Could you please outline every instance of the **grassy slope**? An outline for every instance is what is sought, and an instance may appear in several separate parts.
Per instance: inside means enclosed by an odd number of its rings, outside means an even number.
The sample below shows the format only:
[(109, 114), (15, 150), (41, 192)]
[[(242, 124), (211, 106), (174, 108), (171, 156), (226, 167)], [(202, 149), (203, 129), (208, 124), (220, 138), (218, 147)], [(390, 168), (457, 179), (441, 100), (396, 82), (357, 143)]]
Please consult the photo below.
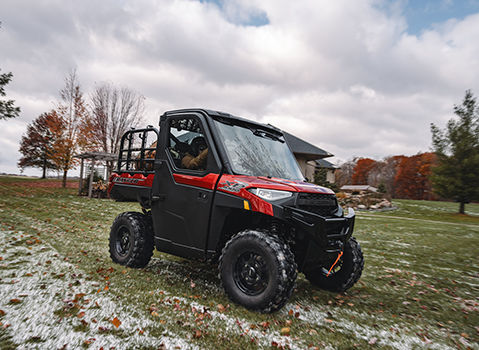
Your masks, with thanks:
[[(224, 295), (217, 278), (216, 267), (157, 253), (147, 268), (139, 270), (128, 269), (111, 263), (108, 253), (108, 230), (115, 216), (122, 211), (139, 210), (136, 204), (90, 199), (75, 196), (75, 191), (49, 188), (24, 188), (20, 182), (32, 180), (0, 177), (0, 230), (11, 230), (21, 244), (25, 244), (29, 236), (40, 237), (81, 270), (87, 279), (98, 282), (101, 287), (108, 285), (108, 294), (123, 304), (130, 305), (136, 312), (136, 317), (150, 319), (151, 323), (144, 332), (159, 338), (167, 332), (171, 332), (202, 348), (230, 348), (232, 343), (241, 348), (256, 348), (257, 344), (270, 346), (272, 341), (285, 343), (302, 348), (313, 346), (323, 347), (329, 345), (335, 348), (423, 346), (438, 347), (462, 347), (479, 342), (477, 325), (479, 325), (477, 297), (479, 293), (479, 205), (468, 205), (465, 209), (475, 216), (455, 216), (456, 204), (437, 202), (397, 201), (400, 210), (376, 214), (359, 214), (355, 234), (363, 249), (366, 263), (363, 276), (358, 284), (343, 296), (315, 289), (302, 277), (298, 278), (297, 289), (288, 305), (281, 312), (271, 315), (256, 314), (232, 304), (221, 314), (217, 312), (218, 304), (225, 305), (231, 304)], [(0, 332), (0, 345), (5, 348), (11, 340), (8, 329)], [(85, 333), (85, 339), (97, 331), (90, 324), (76, 330)], [(290, 337), (282, 337), (279, 332), (285, 326), (291, 329)], [(210, 308), (207, 312), (198, 312), (198, 305)], [(2, 269), (9, 269), (8, 261), (3, 261)], [(1, 300), (1, 309), (9, 300)], [(126, 340), (129, 334), (118, 334)], [(418, 220), (405, 220), (400, 217), (414, 218)]]

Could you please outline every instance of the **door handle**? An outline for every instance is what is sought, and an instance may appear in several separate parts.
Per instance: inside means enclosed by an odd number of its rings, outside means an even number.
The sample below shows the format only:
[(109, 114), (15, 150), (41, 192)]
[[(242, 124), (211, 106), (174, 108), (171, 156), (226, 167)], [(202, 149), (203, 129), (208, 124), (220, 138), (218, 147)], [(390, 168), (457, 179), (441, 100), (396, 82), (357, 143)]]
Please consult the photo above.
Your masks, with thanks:
[(200, 191), (198, 193), (198, 200), (203, 201), (207, 201), (208, 199), (208, 194), (206, 192)]
[(152, 195), (151, 200), (152, 202), (163, 201), (166, 199), (166, 194), (159, 194), (157, 195)]

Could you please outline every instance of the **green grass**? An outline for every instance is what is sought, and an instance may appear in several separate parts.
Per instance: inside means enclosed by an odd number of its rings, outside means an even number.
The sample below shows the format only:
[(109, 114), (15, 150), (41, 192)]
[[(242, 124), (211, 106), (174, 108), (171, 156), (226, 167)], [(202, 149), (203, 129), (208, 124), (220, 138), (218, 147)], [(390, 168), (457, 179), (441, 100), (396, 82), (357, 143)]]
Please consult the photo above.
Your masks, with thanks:
[[(386, 348), (435, 346), (456, 348), (477, 347), (479, 318), (479, 204), (466, 205), (467, 217), (456, 214), (458, 203), (395, 200), (398, 210), (380, 213), (358, 213), (355, 235), (362, 247), (365, 258), (365, 268), (360, 282), (345, 294), (340, 295), (315, 289), (300, 274), (295, 292), (286, 307), (278, 313), (267, 315), (251, 312), (231, 303), (222, 291), (215, 266), (182, 259), (156, 252), (153, 259), (145, 269), (130, 269), (111, 263), (108, 251), (109, 228), (116, 215), (124, 211), (140, 209), (136, 204), (77, 197), (74, 189), (28, 187), (29, 179), (0, 177), (0, 230), (9, 232), (6, 248), (0, 248), (0, 257), (6, 256), (0, 263), (0, 288), (20, 276), (11, 276), (14, 271), (31, 269), (32, 278), (39, 279), (33, 289), (46, 290), (60, 282), (68, 286), (65, 292), (56, 290), (53, 300), (63, 306), (50, 312), (55, 321), (71, 324), (74, 332), (82, 335), (85, 341), (75, 346), (98, 348), (90, 339), (105, 334), (127, 345), (133, 334), (148, 334), (150, 338), (158, 338), (158, 344), (144, 347), (158, 348), (164, 336), (183, 338), (190, 345), (208, 349), (244, 348), (273, 347), (277, 342), (299, 348), (330, 346), (337, 349), (382, 347)], [(92, 300), (100, 296), (107, 298), (129, 312), (136, 321), (149, 321), (137, 329), (125, 322), (117, 328), (109, 322), (113, 315), (94, 321), (88, 316), (106, 307), (102, 304), (95, 306)], [(67, 261), (75, 270), (49, 272), (48, 259), (39, 266), (28, 264), (33, 255), (51, 250), (54, 268), (58, 261)], [(0, 348), (13, 346), (12, 327), (0, 329)], [(8, 320), (10, 308), (23, 308), (28, 301), (13, 305), (8, 300), (0, 300), (0, 310), (6, 311), (0, 322)], [(41, 334), (36, 334), (17, 346), (34, 347), (36, 340), (47, 338)], [(70, 304), (66, 303), (81, 288), (88, 289), (85, 295)], [(84, 311), (88, 324), (80, 323), (79, 310)], [(290, 327), (290, 336), (280, 336), (280, 329)], [(223, 313), (217, 312), (219, 303), (227, 308)], [(50, 278), (40, 279), (47, 270)]]

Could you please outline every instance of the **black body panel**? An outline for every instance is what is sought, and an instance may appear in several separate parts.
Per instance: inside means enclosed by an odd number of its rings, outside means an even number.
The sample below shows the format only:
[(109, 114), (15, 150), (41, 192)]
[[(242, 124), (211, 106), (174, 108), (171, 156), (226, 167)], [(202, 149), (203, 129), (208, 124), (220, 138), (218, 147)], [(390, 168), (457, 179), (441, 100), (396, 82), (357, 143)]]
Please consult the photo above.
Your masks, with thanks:
[(211, 208), (214, 197), (214, 190), (177, 183), (173, 174), (188, 175), (198, 177), (203, 177), (211, 173), (219, 173), (218, 157), (214, 149), (212, 138), (207, 128), (205, 118), (199, 113), (176, 113), (162, 116), (160, 122), (160, 130), (168, 130), (168, 123), (171, 118), (179, 118), (192, 117), (199, 120), (203, 127), (210, 148), (208, 155), (207, 169), (203, 171), (194, 171), (186, 169), (178, 169), (170, 155), (167, 145), (168, 141), (168, 133), (164, 132), (160, 134), (159, 146), (155, 163), (155, 176), (152, 189), (152, 204), (151, 209), (154, 228), (155, 244), (158, 250), (187, 258), (205, 258), (205, 243), (208, 237)]

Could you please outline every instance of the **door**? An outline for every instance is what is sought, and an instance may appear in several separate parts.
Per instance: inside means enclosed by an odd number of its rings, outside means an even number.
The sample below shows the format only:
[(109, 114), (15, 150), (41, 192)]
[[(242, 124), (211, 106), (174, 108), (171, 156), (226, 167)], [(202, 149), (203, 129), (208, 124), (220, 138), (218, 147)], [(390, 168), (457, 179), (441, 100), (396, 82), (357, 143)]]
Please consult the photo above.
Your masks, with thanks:
[(155, 241), (158, 250), (186, 257), (204, 257), (208, 234), (210, 214), (214, 191), (219, 175), (219, 163), (216, 151), (204, 117), (199, 114), (188, 115), (162, 116), (160, 124), (160, 142), (155, 163), (155, 176), (152, 192), (152, 214), (155, 231)]

